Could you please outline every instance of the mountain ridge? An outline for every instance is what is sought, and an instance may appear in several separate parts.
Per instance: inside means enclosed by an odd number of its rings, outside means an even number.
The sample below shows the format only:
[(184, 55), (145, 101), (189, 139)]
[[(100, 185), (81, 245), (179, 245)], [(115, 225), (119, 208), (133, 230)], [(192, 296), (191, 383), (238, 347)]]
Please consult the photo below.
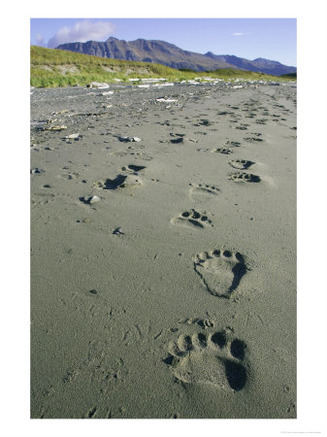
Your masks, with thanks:
[(162, 64), (175, 69), (188, 69), (201, 72), (227, 68), (244, 70), (280, 76), (284, 74), (296, 73), (297, 67), (287, 66), (277, 61), (269, 60), (261, 57), (253, 60), (238, 57), (234, 55), (216, 55), (209, 51), (204, 54), (184, 50), (173, 44), (165, 41), (157, 40), (148, 40), (140, 38), (133, 41), (127, 41), (118, 39), (114, 37), (109, 37), (106, 41), (102, 42), (93, 41), (68, 43), (59, 45), (56, 49), (69, 51), (107, 58), (134, 61), (149, 62)]

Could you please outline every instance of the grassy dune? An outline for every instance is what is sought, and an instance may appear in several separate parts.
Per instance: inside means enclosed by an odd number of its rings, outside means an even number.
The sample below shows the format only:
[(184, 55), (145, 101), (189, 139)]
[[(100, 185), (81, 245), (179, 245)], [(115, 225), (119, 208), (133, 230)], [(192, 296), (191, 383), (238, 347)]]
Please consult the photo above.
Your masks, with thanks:
[(125, 82), (133, 78), (164, 78), (170, 81), (179, 82), (183, 80), (193, 80), (200, 77), (203, 81), (207, 77), (228, 80), (240, 79), (249, 80), (266, 80), (283, 81), (293, 79), (291, 78), (284, 78), (257, 73), (245, 71), (229, 69), (223, 69), (207, 72), (195, 72), (187, 70), (178, 70), (170, 68), (160, 64), (118, 60), (93, 56), (55, 49), (51, 49), (35, 46), (31, 46), (30, 53), (30, 85), (36, 87), (62, 87), (79, 85), (84, 86), (93, 81), (111, 83), (118, 79)]

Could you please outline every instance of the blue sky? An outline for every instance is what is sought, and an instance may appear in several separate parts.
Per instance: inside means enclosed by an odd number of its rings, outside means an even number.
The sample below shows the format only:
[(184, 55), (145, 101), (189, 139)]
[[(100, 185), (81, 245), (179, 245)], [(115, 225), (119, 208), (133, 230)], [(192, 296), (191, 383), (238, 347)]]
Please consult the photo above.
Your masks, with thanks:
[(216, 18), (121, 18), (77, 19), (51, 18), (31, 18), (30, 22), (31, 44), (53, 48), (62, 43), (79, 41), (84, 42), (89, 40), (104, 41), (111, 36), (129, 41), (141, 38), (163, 40), (174, 44), (183, 49), (200, 53), (212, 52), (217, 55), (226, 54), (234, 55), (252, 60), (259, 57), (275, 60), (287, 65), (297, 66), (296, 51), (296, 19), (288, 18)]

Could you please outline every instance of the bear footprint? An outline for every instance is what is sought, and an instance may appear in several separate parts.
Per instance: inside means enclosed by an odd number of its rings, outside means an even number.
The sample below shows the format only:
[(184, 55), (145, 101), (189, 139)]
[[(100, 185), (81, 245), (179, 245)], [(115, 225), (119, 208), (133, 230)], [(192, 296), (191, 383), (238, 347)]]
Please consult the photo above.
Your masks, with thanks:
[(234, 152), (233, 151), (231, 148), (225, 147), (227, 148), (223, 147), (221, 148), (217, 148), (212, 150), (212, 154), (213, 153), (230, 154)]
[(232, 166), (232, 167), (240, 170), (244, 170), (248, 168), (254, 164), (254, 162), (247, 160), (243, 159), (241, 160), (233, 160), (228, 163)]
[(244, 363), (246, 344), (241, 340), (237, 339), (231, 339), (228, 332), (224, 330), (211, 333), (198, 332), (191, 335), (180, 335), (177, 340), (169, 345), (169, 355), (164, 361), (171, 369), (175, 377), (179, 380), (185, 383), (194, 383), (211, 384), (222, 389), (231, 389), (235, 391), (239, 391), (243, 389), (247, 382), (247, 375), (246, 366)]
[(237, 182), (248, 182), (257, 183), (261, 181), (260, 177), (256, 175), (248, 173), (242, 172), (236, 172), (229, 175), (229, 179), (234, 181)]
[(146, 168), (145, 166), (140, 166), (132, 164), (125, 166), (120, 169), (125, 172), (128, 172), (134, 174), (138, 174), (138, 173)]
[(190, 194), (191, 196), (195, 194), (211, 195), (216, 195), (220, 192), (219, 188), (213, 185), (204, 184), (200, 183), (198, 184), (194, 184), (190, 183), (189, 186), (191, 187), (190, 190)]
[(230, 298), (232, 292), (236, 290), (239, 285), (242, 278), (248, 270), (243, 256), (238, 252), (234, 253), (228, 250), (222, 250), (216, 249), (208, 252), (202, 252), (194, 257), (194, 270), (199, 276), (203, 284), (212, 295), (226, 298)]
[(212, 222), (208, 217), (207, 215), (200, 213), (197, 211), (193, 209), (189, 210), (191, 211), (185, 211), (180, 214), (176, 217), (171, 220), (171, 224), (176, 224), (193, 227), (202, 228), (206, 227), (207, 226), (213, 226)]
[(108, 190), (112, 190), (124, 188), (129, 188), (137, 186), (142, 185), (142, 182), (137, 173), (133, 174), (129, 174), (125, 175), (121, 174), (117, 175), (115, 179), (103, 179), (94, 183), (94, 186), (99, 189)]

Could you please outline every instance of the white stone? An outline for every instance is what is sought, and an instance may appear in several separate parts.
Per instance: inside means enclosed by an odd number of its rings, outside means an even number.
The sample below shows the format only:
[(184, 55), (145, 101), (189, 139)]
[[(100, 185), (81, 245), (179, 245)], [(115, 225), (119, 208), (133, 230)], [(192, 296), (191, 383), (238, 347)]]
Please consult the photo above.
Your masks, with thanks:
[(140, 138), (136, 137), (131, 137), (125, 136), (123, 137), (119, 137), (119, 140), (125, 142), (140, 142), (141, 140)]
[(107, 83), (91, 82), (89, 86), (87, 87), (101, 89), (105, 89), (109, 88), (109, 85)]
[(73, 134), (65, 136), (65, 139), (75, 139), (79, 138), (80, 134), (78, 133), (74, 133), (76, 134)]
[(173, 102), (177, 102), (179, 101), (175, 99), (163, 98), (159, 98), (155, 100), (159, 102), (169, 103)]
[(101, 199), (97, 196), (96, 195), (91, 197), (87, 200), (88, 202), (88, 203), (92, 205), (101, 201)]

